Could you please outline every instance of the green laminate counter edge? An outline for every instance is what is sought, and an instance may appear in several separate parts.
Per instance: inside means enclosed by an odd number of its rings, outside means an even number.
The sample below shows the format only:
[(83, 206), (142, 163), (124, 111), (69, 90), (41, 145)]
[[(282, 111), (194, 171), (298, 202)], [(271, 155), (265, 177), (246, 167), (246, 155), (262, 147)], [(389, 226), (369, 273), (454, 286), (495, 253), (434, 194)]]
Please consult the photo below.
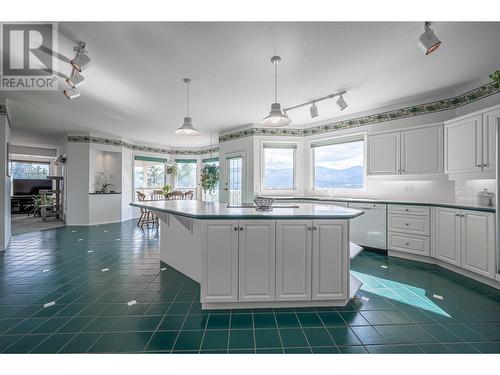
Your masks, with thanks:
[(171, 200), (173, 201), (150, 201), (129, 203), (132, 206), (147, 209), (153, 211), (171, 214), (195, 219), (210, 220), (228, 219), (249, 220), (267, 219), (272, 220), (290, 219), (297, 220), (347, 220), (355, 218), (363, 214), (362, 210), (353, 209), (328, 205), (314, 204), (310, 204), (298, 205), (298, 208), (281, 207), (269, 212), (263, 212), (255, 210), (255, 208), (228, 208), (226, 204), (221, 204), (209, 205), (205, 202), (197, 201)]
[(282, 196), (280, 197), (264, 195), (259, 195), (259, 197), (264, 197), (273, 198), (278, 201), (281, 200), (299, 200), (315, 202), (315, 201), (332, 202), (344, 202), (361, 203), (384, 204), (404, 205), (425, 206), (429, 206), (469, 210), (489, 212), (494, 212), (496, 211), (494, 206), (490, 206), (470, 205), (458, 203), (448, 203), (424, 202), (402, 201), (394, 200), (374, 199), (352, 198), (339, 198), (317, 197), (304, 197)]

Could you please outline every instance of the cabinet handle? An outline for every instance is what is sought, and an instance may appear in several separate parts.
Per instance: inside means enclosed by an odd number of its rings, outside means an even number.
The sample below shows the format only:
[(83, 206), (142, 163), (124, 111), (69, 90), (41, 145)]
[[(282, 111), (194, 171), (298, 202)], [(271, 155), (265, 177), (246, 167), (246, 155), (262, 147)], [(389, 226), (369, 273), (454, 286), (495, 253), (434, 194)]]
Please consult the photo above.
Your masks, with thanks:
[(411, 244), (408, 242), (407, 241), (406, 246), (409, 246)]
[(478, 168), (482, 168), (483, 166), (483, 164), (478, 164), (477, 166)]
[(313, 226), (313, 230), (318, 230), (318, 227), (317, 226)]
[(455, 216), (460, 217), (461, 215), (460, 214), (456, 214)]
[(407, 226), (411, 225), (409, 223), (405, 223), (406, 227)]
[(310, 225), (308, 228), (308, 230), (312, 230), (313, 229)]
[(410, 210), (407, 208), (404, 210), (408, 212)]
[(242, 231), (245, 229), (242, 227), (240, 227), (239, 230)]
[(234, 230), (237, 231), (239, 229), (236, 227), (234, 227)]

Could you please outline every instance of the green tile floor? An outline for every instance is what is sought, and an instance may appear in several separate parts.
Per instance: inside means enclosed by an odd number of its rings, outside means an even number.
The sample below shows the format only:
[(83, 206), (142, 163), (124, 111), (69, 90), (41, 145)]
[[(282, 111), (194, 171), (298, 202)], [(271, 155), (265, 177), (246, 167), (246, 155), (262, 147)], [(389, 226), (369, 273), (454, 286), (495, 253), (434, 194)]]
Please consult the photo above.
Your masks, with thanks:
[[(364, 284), (357, 298), (344, 307), (330, 308), (270, 309), (219, 311), (202, 311), (199, 301), (199, 284), (159, 262), (158, 233), (156, 229), (140, 230), (132, 220), (124, 223), (89, 227), (66, 227), (12, 237), (9, 249), (0, 255), (0, 353), (113, 353), (117, 352), (208, 353), (500, 353), (500, 292), (434, 266), (391, 258), (375, 253), (364, 252), (352, 262), (352, 268)], [(138, 301), (129, 307), (128, 301)]]

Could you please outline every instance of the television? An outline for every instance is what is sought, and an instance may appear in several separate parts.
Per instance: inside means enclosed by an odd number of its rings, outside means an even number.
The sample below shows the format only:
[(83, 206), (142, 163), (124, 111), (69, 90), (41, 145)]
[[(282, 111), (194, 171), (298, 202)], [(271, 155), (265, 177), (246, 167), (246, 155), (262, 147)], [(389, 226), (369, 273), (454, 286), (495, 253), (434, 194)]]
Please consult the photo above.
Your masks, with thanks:
[(35, 195), (39, 194), (39, 190), (52, 190), (52, 180), (42, 179), (13, 179), (13, 196), (28, 195)]

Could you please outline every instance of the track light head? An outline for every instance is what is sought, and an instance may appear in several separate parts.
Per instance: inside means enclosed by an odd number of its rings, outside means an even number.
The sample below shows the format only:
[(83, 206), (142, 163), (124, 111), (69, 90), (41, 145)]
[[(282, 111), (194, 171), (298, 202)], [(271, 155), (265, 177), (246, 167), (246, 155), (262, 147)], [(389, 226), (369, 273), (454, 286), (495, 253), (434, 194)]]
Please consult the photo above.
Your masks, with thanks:
[(341, 112), (342, 111), (348, 106), (348, 105), (344, 99), (343, 96), (344, 95), (340, 95), (336, 102), (337, 105)]
[(318, 109), (315, 103), (313, 103), (310, 108), (311, 119), (312, 118), (314, 118), (318, 116), (319, 115), (318, 110)]
[(79, 72), (81, 72), (86, 69), (87, 69), (90, 64), (91, 61), (89, 56), (85, 54), (80, 54), (82, 55), (78, 55), (73, 59), (70, 62), (73, 68)]
[(75, 88), (81, 85), (85, 80), (84, 76), (79, 73), (78, 71), (74, 71), (74, 74), (73, 74), (69, 77), (66, 79), (66, 82), (71, 88)]
[(436, 50), (440, 46), (441, 42), (436, 36), (433, 31), (430, 27), (431, 23), (426, 21), (424, 26), (425, 30), (423, 34), (419, 37), (418, 46), (424, 54), (428, 55)]
[(73, 99), (78, 97), (82, 94), (81, 93), (77, 88), (73, 88), (73, 89), (64, 90), (63, 93), (67, 99)]

